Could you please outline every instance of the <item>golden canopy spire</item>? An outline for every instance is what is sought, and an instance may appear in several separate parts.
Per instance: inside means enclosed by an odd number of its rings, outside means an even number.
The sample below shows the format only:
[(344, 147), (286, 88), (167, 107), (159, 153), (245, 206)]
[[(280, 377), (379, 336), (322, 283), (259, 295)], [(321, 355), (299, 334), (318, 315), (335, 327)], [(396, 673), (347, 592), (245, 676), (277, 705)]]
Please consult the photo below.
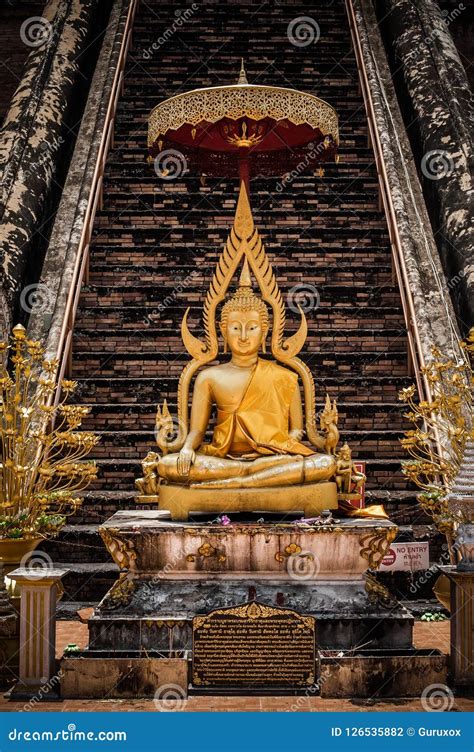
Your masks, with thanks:
[(248, 85), (248, 82), (245, 69), (244, 66), (244, 60), (245, 59), (241, 58), (241, 67), (239, 77), (237, 83), (239, 85)]

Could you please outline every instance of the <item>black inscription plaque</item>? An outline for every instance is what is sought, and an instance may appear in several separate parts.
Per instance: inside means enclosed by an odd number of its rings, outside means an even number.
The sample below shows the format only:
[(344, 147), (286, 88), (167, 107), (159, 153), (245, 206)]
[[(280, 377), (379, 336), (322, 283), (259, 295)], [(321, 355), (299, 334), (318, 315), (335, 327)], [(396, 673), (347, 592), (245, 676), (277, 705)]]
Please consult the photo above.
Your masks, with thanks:
[(270, 607), (255, 601), (238, 607), (215, 610), (204, 616), (198, 616), (193, 619), (193, 684), (197, 686), (238, 688), (263, 686), (272, 687), (294, 687), (312, 685), (315, 680), (315, 619), (310, 616), (303, 616), (292, 610)]

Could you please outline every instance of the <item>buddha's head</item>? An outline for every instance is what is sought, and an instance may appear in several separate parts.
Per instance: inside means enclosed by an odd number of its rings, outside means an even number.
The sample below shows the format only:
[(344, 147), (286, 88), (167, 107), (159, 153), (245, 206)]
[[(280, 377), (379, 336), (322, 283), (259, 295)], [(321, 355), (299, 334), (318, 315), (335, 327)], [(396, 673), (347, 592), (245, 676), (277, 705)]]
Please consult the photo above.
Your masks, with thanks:
[(251, 356), (257, 354), (261, 349), (265, 353), (265, 341), (269, 327), (269, 319), (268, 310), (262, 299), (253, 292), (247, 259), (245, 259), (241, 274), (238, 288), (224, 305), (221, 312), (220, 327), (224, 340), (224, 353), (228, 349), (234, 354)]

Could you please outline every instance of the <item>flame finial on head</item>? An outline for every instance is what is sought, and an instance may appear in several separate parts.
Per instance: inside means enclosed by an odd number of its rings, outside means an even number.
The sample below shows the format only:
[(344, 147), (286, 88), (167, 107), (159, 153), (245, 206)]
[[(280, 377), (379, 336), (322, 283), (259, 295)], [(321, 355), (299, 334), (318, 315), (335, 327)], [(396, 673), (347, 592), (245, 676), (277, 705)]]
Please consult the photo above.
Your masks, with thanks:
[(239, 284), (237, 288), (232, 294), (224, 306), (226, 310), (249, 310), (254, 307), (262, 312), (267, 310), (260, 295), (253, 290), (252, 282), (249, 264), (247, 257), (245, 256), (243, 262), (239, 278)]
[(242, 268), (239, 280), (239, 290), (243, 288), (247, 290), (248, 288), (250, 291), (252, 287), (252, 283), (251, 279), (249, 266), (247, 257), (245, 257)]

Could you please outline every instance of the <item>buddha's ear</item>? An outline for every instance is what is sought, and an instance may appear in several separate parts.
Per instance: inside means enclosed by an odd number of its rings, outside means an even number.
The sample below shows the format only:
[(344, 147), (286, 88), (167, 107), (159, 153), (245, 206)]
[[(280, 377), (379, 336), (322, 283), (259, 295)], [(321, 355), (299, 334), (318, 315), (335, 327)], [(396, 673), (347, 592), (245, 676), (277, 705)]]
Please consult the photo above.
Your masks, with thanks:
[(263, 355), (264, 354), (266, 354), (266, 340), (268, 332), (268, 328), (265, 330), (264, 331), (262, 337), (261, 347)]
[(219, 328), (223, 338), (224, 343), (224, 347), (223, 352), (225, 355), (227, 352), (227, 345), (226, 328), (221, 325), (223, 324), (219, 324)]

